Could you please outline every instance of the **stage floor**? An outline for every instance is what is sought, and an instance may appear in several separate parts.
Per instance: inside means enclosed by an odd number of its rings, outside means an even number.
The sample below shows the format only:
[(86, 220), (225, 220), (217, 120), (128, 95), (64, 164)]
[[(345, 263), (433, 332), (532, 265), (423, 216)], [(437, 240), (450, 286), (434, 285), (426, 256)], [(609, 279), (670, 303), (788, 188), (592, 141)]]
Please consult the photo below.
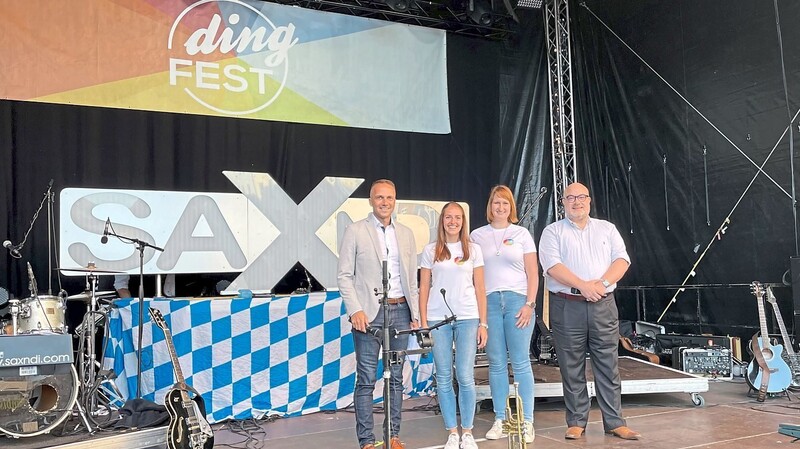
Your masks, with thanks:
[[(728, 448), (753, 447), (761, 448), (781, 447), (794, 439), (777, 433), (778, 423), (800, 424), (800, 401), (786, 396), (770, 398), (763, 404), (747, 396), (748, 387), (742, 380), (718, 381), (703, 379), (709, 390), (703, 393), (705, 405), (695, 407), (689, 395), (683, 392), (636, 394), (626, 394), (623, 398), (623, 412), (630, 426), (644, 434), (644, 441), (635, 443), (604, 435), (599, 410), (594, 405), (585, 438), (575, 441), (563, 440), (565, 430), (563, 401), (557, 397), (538, 398), (535, 407), (536, 442), (528, 447), (545, 448), (568, 448), (575, 447), (604, 448), (641, 446), (656, 449), (692, 448), (701, 447)], [(215, 447), (243, 448), (295, 449), (299, 447), (356, 448), (352, 407), (341, 411), (268, 421), (232, 421), (215, 425)], [(12, 449), (37, 449), (46, 447), (80, 449), (165, 447), (166, 428), (157, 428), (123, 434), (104, 432), (91, 436), (85, 433), (62, 437), (47, 435), (20, 439), (0, 438), (0, 447)], [(405, 401), (401, 436), (409, 449), (428, 449), (441, 448), (446, 438), (441, 418), (436, 412), (436, 401), (430, 397)], [(493, 422), (490, 401), (485, 401), (475, 420), (475, 433), (481, 449), (495, 449), (508, 448), (505, 440), (487, 441), (482, 438)], [(561, 378), (552, 378), (558, 371), (550, 366), (534, 365), (537, 390), (545, 390)], [(487, 386), (485, 371), (479, 368), (476, 372), (479, 389)], [(378, 429), (383, 415), (377, 414), (376, 419)], [(625, 379), (627, 370), (622, 364), (621, 373)]]

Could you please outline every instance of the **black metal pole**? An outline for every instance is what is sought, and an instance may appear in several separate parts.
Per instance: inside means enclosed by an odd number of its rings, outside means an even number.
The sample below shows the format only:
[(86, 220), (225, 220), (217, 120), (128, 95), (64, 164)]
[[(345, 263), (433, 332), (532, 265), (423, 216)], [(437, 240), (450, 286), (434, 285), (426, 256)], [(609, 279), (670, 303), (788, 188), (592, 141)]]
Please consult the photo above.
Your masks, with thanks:
[(382, 260), (382, 295), (381, 300), (383, 311), (383, 358), (384, 400), (384, 447), (389, 449), (391, 434), (391, 364), (392, 364), (390, 347), (389, 310), (388, 297), (389, 287), (388, 264), (387, 260)]
[(139, 264), (139, 281), (138, 328), (137, 364), (137, 389), (136, 398), (141, 399), (142, 369), (142, 348), (143, 334), (144, 294), (143, 269), (143, 254), (145, 247), (142, 242), (138, 242), (137, 247), (139, 254), (140, 263)]

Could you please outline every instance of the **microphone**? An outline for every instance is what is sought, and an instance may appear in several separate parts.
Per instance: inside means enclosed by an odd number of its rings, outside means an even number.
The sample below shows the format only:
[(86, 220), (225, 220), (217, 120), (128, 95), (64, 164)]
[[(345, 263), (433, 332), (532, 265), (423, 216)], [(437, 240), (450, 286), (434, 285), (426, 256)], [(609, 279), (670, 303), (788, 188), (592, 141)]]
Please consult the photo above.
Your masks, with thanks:
[(13, 257), (18, 259), (22, 257), (18, 247), (12, 244), (13, 243), (9, 240), (5, 240), (3, 243), (3, 247), (9, 250), (10, 255)]
[(444, 302), (451, 314), (451, 316), (445, 318), (445, 322), (450, 322), (455, 321), (456, 317), (452, 309), (449, 305), (446, 299), (446, 289), (441, 287), (440, 292), (441, 294)]
[(108, 232), (110, 224), (110, 217), (107, 217), (105, 224), (103, 235), (101, 238), (101, 243), (105, 245), (108, 241)]
[(29, 287), (32, 297), (37, 297), (38, 295), (38, 289), (37, 285), (30, 262), (27, 263), (27, 268), (29, 279)]
[(539, 202), (547, 191), (547, 188), (543, 186), (544, 187), (541, 187), (539, 194), (535, 200), (534, 199), (534, 204)]
[(381, 339), (382, 337), (382, 330), (379, 328), (374, 328), (368, 325), (367, 327), (366, 325), (365, 333), (369, 334), (377, 338)]

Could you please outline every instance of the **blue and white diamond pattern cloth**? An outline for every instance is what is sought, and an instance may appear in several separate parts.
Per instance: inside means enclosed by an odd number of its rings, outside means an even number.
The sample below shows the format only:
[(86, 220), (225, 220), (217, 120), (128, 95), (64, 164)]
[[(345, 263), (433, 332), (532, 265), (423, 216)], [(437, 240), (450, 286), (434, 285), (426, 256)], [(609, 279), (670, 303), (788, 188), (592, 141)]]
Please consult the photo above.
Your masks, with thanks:
[[(285, 297), (263, 298), (145, 300), (145, 316), (142, 337), (142, 397), (160, 404), (175, 381), (174, 369), (163, 332), (150, 322), (147, 307), (161, 310), (172, 334), (176, 353), (184, 379), (203, 397), (210, 422), (219, 422), (228, 419), (260, 418), (269, 415), (290, 416), (343, 408), (351, 404), (355, 381), (355, 353), (349, 323), (338, 291)], [(125, 399), (135, 396), (137, 381), (138, 299), (116, 300), (109, 319), (110, 340), (105, 354), (104, 368), (117, 372), (116, 384)], [(409, 356), (404, 372), (405, 391), (410, 397), (432, 393), (432, 357)], [(378, 386), (375, 399), (381, 399), (382, 389)]]

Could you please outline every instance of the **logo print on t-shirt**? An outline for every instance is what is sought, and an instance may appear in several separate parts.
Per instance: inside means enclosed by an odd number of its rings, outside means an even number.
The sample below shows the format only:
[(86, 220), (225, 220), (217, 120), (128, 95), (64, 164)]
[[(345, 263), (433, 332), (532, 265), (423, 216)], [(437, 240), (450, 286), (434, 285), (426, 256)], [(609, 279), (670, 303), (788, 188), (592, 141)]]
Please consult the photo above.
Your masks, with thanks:
[(461, 256), (459, 256), (454, 259), (454, 263), (458, 265), (463, 265), (465, 262)]
[(503, 241), (503, 244), (507, 246), (512, 246), (514, 244), (514, 240), (512, 238), (508, 238)]

